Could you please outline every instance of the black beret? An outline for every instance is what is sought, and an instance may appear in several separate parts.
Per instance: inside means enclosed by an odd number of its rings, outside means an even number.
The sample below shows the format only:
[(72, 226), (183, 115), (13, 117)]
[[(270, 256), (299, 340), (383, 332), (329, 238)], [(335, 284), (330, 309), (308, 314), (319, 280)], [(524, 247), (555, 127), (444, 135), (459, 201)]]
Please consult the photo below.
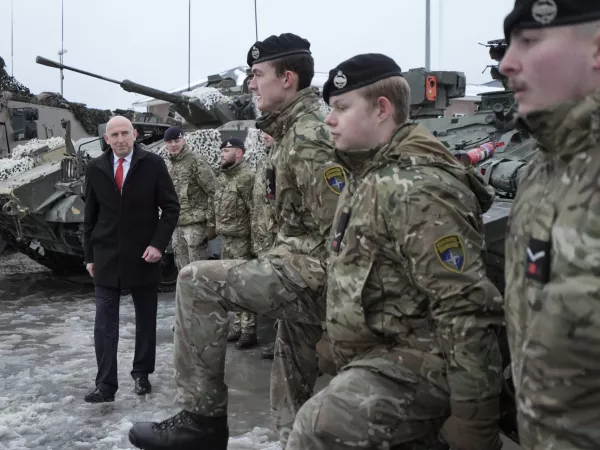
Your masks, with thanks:
[(237, 138), (232, 137), (227, 139), (223, 141), (220, 147), (222, 149), (228, 147), (233, 148), (237, 148), (241, 149), (245, 151), (245, 147), (243, 141)]
[(341, 63), (335, 68), (330, 71), (328, 78), (323, 87), (323, 96), (324, 100), (328, 105), (330, 96), (339, 95), (374, 83), (383, 79), (395, 76), (402, 76), (401, 69), (392, 58), (382, 54), (372, 53), (355, 56)]
[(247, 63), (251, 68), (253, 64), (296, 54), (311, 54), (309, 41), (294, 34), (290, 33), (284, 33), (278, 36), (272, 35), (262, 41), (257, 41), (249, 50), (247, 56)]
[(577, 24), (596, 20), (600, 20), (600, 3), (596, 0), (516, 0), (513, 9), (504, 20), (504, 31), (506, 40), (510, 40), (510, 35), (515, 28), (526, 29), (549, 27)]
[(173, 126), (169, 128), (165, 131), (164, 137), (164, 141), (174, 140), (179, 138), (183, 138), (184, 137), (183, 132), (181, 128), (177, 126)]

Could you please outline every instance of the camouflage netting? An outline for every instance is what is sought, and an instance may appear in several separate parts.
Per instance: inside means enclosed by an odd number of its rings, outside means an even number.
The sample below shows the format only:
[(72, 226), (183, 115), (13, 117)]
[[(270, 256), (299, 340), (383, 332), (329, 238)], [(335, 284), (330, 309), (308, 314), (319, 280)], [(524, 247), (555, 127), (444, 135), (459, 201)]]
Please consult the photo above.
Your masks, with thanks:
[(29, 90), (28, 88), (19, 82), (13, 77), (9, 75), (6, 71), (6, 65), (4, 59), (0, 56), (0, 92), (7, 91), (12, 92), (12, 100), (17, 101), (26, 102), (30, 101), (30, 99), (35, 97)]
[[(220, 167), (220, 145), (223, 138), (217, 129), (204, 129), (184, 134), (190, 150), (200, 153), (217, 173)], [(258, 162), (259, 162), (265, 157), (264, 133), (257, 129), (251, 127), (248, 132), (245, 142), (246, 151), (245, 154), (245, 159), (252, 168), (256, 168)], [(165, 144), (156, 147), (153, 151), (163, 157), (167, 162), (168, 158), (168, 153)]]
[(212, 107), (221, 102), (226, 100), (226, 96), (221, 93), (218, 89), (211, 87), (201, 87), (191, 91), (187, 91), (182, 93), (183, 96), (198, 98), (202, 104), (208, 109), (212, 108)]
[(30, 157), (31, 152), (43, 146), (47, 146), (52, 150), (65, 145), (65, 140), (61, 137), (54, 137), (49, 139), (43, 140), (34, 139), (22, 145), (17, 146), (13, 149), (10, 157), (0, 159), (0, 181), (5, 180), (20, 173), (24, 172), (34, 167), (34, 163), (33, 158)]
[(70, 102), (65, 99), (60, 94), (45, 92), (37, 96), (33, 94), (30, 90), (7, 73), (5, 69), (6, 66), (4, 60), (0, 56), (0, 92), (7, 91), (12, 94), (12, 100), (16, 101), (66, 109), (70, 111), (81, 124), (87, 133), (93, 136), (97, 136), (97, 126), (108, 121), (112, 115), (109, 110), (103, 110), (88, 108), (84, 104)]

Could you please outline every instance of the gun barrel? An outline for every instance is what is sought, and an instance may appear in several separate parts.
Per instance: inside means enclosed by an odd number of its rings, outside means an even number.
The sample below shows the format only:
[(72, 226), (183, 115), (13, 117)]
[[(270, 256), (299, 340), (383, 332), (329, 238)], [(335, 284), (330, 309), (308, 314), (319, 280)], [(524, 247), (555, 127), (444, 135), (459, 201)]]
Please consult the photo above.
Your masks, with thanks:
[(83, 70), (68, 66), (59, 63), (37, 55), (36, 59), (36, 63), (50, 67), (60, 69), (64, 69), (72, 71), (119, 85), (123, 89), (128, 92), (136, 93), (159, 99), (176, 104), (183, 104), (188, 103), (188, 99), (184, 97), (162, 91), (127, 80), (120, 81), (106, 77)]
[(118, 84), (126, 91), (136, 93), (147, 96), (153, 98), (159, 99), (170, 103), (177, 104), (184, 104), (189, 103), (188, 99), (180, 95), (172, 94), (159, 90), (133, 82), (129, 80), (125, 80)]
[(106, 81), (120, 85), (121, 83), (120, 81), (101, 76), (90, 72), (64, 65), (59, 63), (37, 55), (36, 59), (36, 63), (50, 67), (60, 69), (64, 69), (72, 71), (86, 75)]

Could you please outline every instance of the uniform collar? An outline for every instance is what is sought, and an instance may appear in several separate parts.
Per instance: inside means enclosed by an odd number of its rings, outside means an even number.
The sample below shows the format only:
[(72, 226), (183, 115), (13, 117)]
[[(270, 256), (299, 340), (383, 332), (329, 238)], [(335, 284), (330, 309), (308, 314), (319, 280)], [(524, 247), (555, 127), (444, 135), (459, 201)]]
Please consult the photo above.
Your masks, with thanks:
[(569, 159), (574, 155), (597, 145), (600, 140), (600, 89), (582, 99), (562, 103), (546, 110), (532, 113), (517, 120), (518, 126), (527, 130), (534, 135), (538, 142), (540, 151), (549, 155), (555, 155), (564, 159)]

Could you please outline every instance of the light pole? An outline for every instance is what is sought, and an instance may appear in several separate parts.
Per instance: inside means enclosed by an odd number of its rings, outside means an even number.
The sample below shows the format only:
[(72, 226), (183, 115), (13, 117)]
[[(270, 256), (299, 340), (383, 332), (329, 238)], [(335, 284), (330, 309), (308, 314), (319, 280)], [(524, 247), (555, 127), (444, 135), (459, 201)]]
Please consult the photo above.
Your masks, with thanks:
[(13, 42), (14, 38), (13, 25), (13, 21), (14, 17), (13, 12), (14, 0), (11, 0), (11, 76), (14, 76), (14, 49)]
[(430, 71), (430, 17), (431, 9), (430, 0), (426, 0), (426, 26), (425, 35), (426, 33), (425, 40), (425, 62), (426, 70)]
[(188, 11), (188, 91), (192, 90), (191, 89), (191, 0), (189, 0)]
[[(63, 81), (64, 79), (63, 70), (61, 67), (60, 72), (60, 91), (62, 97), (63, 95)], [(58, 52), (60, 64), (62, 65), (63, 63), (63, 55), (68, 52), (68, 50), (63, 48)]]
[(255, 22), (255, 40), (258, 41), (258, 34), (257, 9), (257, 0), (254, 0), (254, 4)]
[[(68, 52), (68, 50), (64, 49), (64, 0), (61, 0), (61, 49), (58, 53), (61, 66), (63, 64), (63, 60), (64, 54)], [(63, 96), (63, 83), (64, 79), (63, 70), (61, 67), (60, 72), (60, 92), (62, 98)]]

